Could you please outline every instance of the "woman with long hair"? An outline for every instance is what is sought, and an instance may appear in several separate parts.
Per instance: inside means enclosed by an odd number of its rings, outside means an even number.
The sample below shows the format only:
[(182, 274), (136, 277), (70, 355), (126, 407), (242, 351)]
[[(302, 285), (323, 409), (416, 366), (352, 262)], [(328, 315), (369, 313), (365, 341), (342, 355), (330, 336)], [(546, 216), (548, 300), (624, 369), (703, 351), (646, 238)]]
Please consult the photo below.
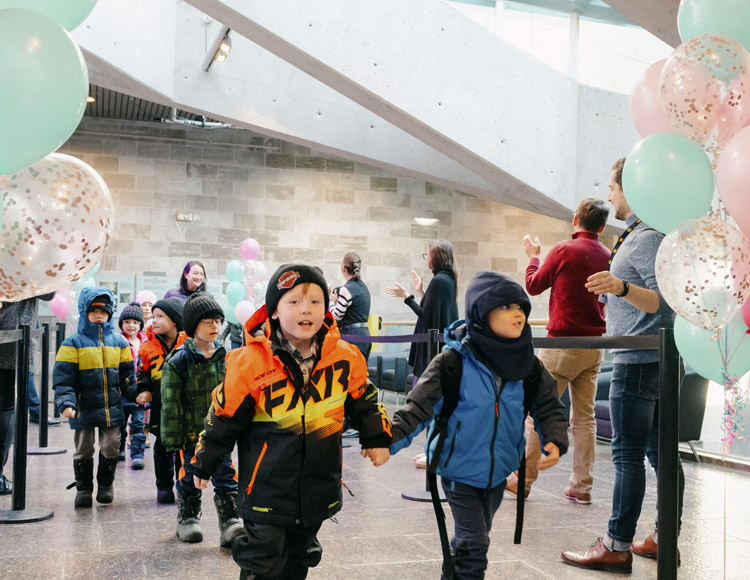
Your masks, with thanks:
[[(369, 336), (368, 322), (370, 312), (371, 298), (369, 290), (365, 283), (361, 280), (361, 258), (356, 252), (350, 252), (345, 255), (341, 265), (341, 271), (345, 281), (344, 285), (333, 290), (331, 298), (330, 311), (336, 320), (342, 334), (350, 335)], [(368, 343), (359, 343), (352, 342), (362, 353), (367, 360), (372, 345)]]
[(197, 292), (202, 292), (207, 294), (213, 298), (207, 291), (206, 286), (206, 279), (205, 268), (201, 262), (193, 260), (188, 262), (184, 268), (177, 288), (172, 288), (166, 292), (163, 299), (173, 298), (177, 298), (184, 304), (191, 295)]
[[(443, 330), (458, 319), (457, 292), (457, 274), (454, 264), (453, 249), (451, 244), (444, 240), (433, 240), (428, 245), (423, 257), (434, 276), (425, 290), (423, 288), (423, 277), (411, 270), (413, 287), (421, 300), (417, 303), (415, 296), (408, 293), (406, 289), (397, 283), (385, 289), (388, 295), (401, 298), (414, 311), (418, 318), (414, 330), (415, 334), (426, 333), (428, 329)], [(426, 343), (412, 343), (408, 363), (412, 365), (415, 383), (429, 363)]]

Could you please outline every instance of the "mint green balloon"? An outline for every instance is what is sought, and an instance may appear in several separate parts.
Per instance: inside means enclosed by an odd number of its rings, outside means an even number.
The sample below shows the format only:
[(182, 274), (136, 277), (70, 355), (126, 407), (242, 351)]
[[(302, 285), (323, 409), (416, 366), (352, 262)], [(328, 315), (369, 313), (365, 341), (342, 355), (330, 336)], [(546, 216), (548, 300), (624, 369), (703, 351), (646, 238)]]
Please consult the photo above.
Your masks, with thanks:
[(0, 9), (13, 8), (22, 8), (35, 11), (45, 15), (59, 24), (68, 31), (72, 31), (87, 18), (96, 4), (96, 0), (0, 0)]
[(746, 0), (682, 0), (678, 12), (678, 27), (681, 40), (685, 41), (700, 34), (715, 34), (727, 36), (742, 44), (745, 49), (750, 51), (750, 3)]
[(745, 336), (748, 329), (739, 313), (720, 332), (718, 340), (711, 340), (715, 333), (696, 326), (680, 316), (676, 317), (674, 327), (675, 342), (680, 354), (687, 364), (696, 372), (702, 376), (723, 385), (723, 370), (722, 352), (728, 353), (730, 359), (727, 367), (729, 374), (733, 374), (740, 378), (750, 371), (750, 337)]
[(47, 156), (65, 142), (76, 129), (85, 110), (88, 87), (88, 73), (81, 51), (68, 33), (59, 24), (37, 12), (15, 8), (0, 10), (0, 78), (3, 86), (0, 92), (0, 175), (13, 173)]
[(225, 292), (227, 297), (230, 308), (225, 310), (230, 310), (234, 308), (234, 306), (245, 298), (245, 288), (241, 282), (233, 281), (228, 284)]
[[(237, 260), (230, 260), (226, 265), (225, 272), (228, 279), (232, 282), (241, 282), (243, 277), (242, 268), (243, 265), (241, 261)], [(244, 293), (243, 296), (244, 299)]]
[(239, 322), (236, 317), (234, 313), (234, 308), (235, 307), (231, 306), (229, 308), (225, 308), (224, 311), (226, 321), (231, 323), (238, 324), (239, 324)]
[(635, 214), (648, 225), (666, 234), (686, 219), (705, 216), (710, 207), (714, 190), (714, 179), (711, 164), (702, 148), (685, 137), (675, 133), (657, 133), (647, 137), (637, 144), (627, 157), (623, 170), (622, 183), (626, 201)]

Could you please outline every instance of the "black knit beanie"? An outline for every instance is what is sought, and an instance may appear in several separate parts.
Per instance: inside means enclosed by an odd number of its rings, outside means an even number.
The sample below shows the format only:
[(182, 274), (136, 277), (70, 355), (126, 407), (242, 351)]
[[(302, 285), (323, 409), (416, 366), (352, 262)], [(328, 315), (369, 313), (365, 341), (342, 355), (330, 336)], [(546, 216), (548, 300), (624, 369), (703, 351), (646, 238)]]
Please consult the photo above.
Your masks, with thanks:
[(112, 300), (109, 294), (102, 294), (96, 296), (89, 305), (87, 309), (87, 313), (92, 311), (96, 308), (106, 312), (108, 316), (107, 320), (110, 321), (112, 317), (113, 313), (112, 304)]
[(175, 324), (179, 333), (183, 328), (183, 317), (182, 313), (183, 307), (183, 303), (177, 298), (160, 299), (153, 305), (152, 310), (159, 309), (171, 319)]
[(196, 292), (189, 297), (184, 307), (183, 316), (184, 329), (188, 337), (193, 337), (196, 329), (201, 320), (207, 318), (220, 318), (223, 322), (224, 318), (224, 313), (219, 303), (206, 294), (201, 292)]
[(327, 311), (328, 305), (328, 286), (322, 270), (318, 267), (299, 264), (285, 264), (278, 268), (269, 281), (267, 287), (265, 300), (267, 313), (270, 318), (276, 310), (279, 301), (283, 294), (300, 284), (309, 283), (317, 284), (322, 289)]
[(119, 328), (122, 329), (122, 323), (126, 320), (137, 320), (140, 324), (140, 330), (142, 330), (144, 325), (144, 320), (142, 308), (135, 302), (131, 302), (122, 309), (118, 321)]

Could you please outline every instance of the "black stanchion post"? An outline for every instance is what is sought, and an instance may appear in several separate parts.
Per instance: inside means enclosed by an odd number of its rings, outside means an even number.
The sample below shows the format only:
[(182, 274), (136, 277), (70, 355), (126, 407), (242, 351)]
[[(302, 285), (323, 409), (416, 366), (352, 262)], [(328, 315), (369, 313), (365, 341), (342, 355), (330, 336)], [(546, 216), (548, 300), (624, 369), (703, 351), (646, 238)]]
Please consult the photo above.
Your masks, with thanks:
[(675, 580), (677, 576), (678, 552), (677, 542), (678, 532), (679, 471), (679, 451), (678, 447), (679, 427), (679, 383), (680, 377), (679, 356), (674, 340), (674, 330), (662, 328), (660, 332), (661, 347), (660, 352), (659, 432), (658, 451), (658, 479), (657, 484), (659, 529), (658, 542), (657, 576), (658, 580)]
[[(430, 502), (433, 500), (429, 488), (429, 481), (427, 477), (427, 470), (425, 470), (425, 490), (408, 490), (401, 493), (402, 498), (413, 501)], [(426, 347), (427, 348), (428, 358), (430, 361), (437, 355), (438, 349), (437, 344), (438, 330), (434, 329), (428, 329), (428, 339)], [(442, 501), (446, 501), (445, 497), (441, 489), (438, 489), (441, 502)]]
[(39, 417), (40, 421), (39, 436), (39, 447), (46, 447), (48, 443), (48, 420), (49, 394), (48, 390), (49, 386), (49, 324), (45, 322), (42, 326), (43, 331), (42, 338), (42, 353), (40, 391), (40, 413)]
[[(66, 328), (65, 323), (57, 323), (56, 331), (55, 346), (55, 353), (58, 352), (65, 338), (65, 334)], [(54, 405), (54, 417), (59, 418), (60, 416), (60, 412), (56, 405)]]
[(53, 517), (54, 511), (26, 507), (26, 483), (28, 419), (28, 382), (30, 363), (31, 331), (29, 325), (21, 325), (22, 335), (21, 343), (17, 346), (16, 369), (16, 398), (13, 473), (12, 510), (0, 510), (0, 523), (24, 523), (45, 520)]
[(39, 443), (38, 447), (30, 447), (26, 450), (28, 455), (46, 455), (66, 453), (67, 449), (60, 447), (48, 446), (48, 428), (49, 386), (49, 380), (50, 330), (48, 322), (42, 325), (41, 362), (40, 402)]
[(26, 454), (28, 427), (28, 383), (30, 363), (30, 328), (27, 324), (21, 327), (23, 334), (22, 342), (17, 348), (16, 392), (15, 427), (13, 467), (13, 482), (12, 505), (14, 510), (25, 510), (26, 472)]

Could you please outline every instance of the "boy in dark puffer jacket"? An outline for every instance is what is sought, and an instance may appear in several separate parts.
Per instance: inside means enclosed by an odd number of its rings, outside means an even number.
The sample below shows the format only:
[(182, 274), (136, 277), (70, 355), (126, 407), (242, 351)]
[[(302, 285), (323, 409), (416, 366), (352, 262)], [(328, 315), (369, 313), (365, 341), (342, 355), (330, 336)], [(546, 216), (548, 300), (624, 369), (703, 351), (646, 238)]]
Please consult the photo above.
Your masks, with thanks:
[[(458, 402), (448, 421), (443, 448), (437, 461), (436, 473), (442, 477), (442, 486), (454, 517), (455, 531), (452, 543), (454, 578), (484, 578), (488, 562), (489, 534), (494, 516), (501, 503), (507, 476), (518, 468), (525, 449), (524, 424), (524, 379), (534, 375), (533, 398), (530, 411), (540, 431), (545, 454), (538, 463), (539, 470), (554, 466), (568, 447), (567, 422), (559, 401), (556, 381), (534, 356), (531, 333), (527, 320), (531, 307), (529, 299), (522, 287), (505, 276), (484, 270), (476, 274), (466, 290), (466, 321), (458, 321), (445, 330), (446, 350), (433, 359), (407, 398), (407, 405), (396, 412), (393, 421), (392, 454), (408, 446), (416, 435), (427, 426), (431, 434), (435, 428), (434, 418), (440, 411), (444, 401), (441, 386), (441, 360), (452, 348), (462, 360)], [(438, 439), (429, 437), (425, 450), (428, 466), (435, 456)]]
[(92, 507), (94, 452), (97, 427), (99, 431), (99, 457), (97, 473), (98, 488), (96, 498), (99, 503), (113, 502), (113, 485), (120, 444), (120, 426), (125, 424), (122, 402), (123, 394), (131, 401), (135, 394), (134, 365), (129, 343), (123, 336), (114, 333), (112, 318), (113, 294), (106, 287), (83, 288), (80, 294), (78, 332), (66, 338), (58, 351), (53, 372), (55, 403), (63, 416), (70, 419), (70, 426), (75, 432), (74, 468), (77, 492), (74, 507)]
[[(170, 355), (164, 363), (161, 386), (162, 399), (161, 418), (161, 438), (167, 450), (179, 452), (182, 466), (177, 481), (178, 520), (177, 535), (182, 542), (201, 542), (204, 535), (199, 525), (202, 491), (194, 486), (192, 460), (205, 417), (211, 404), (211, 393), (224, 379), (226, 349), (217, 341), (224, 317), (222, 307), (206, 293), (194, 293), (188, 299), (183, 310), (183, 322), (187, 338), (184, 344)], [(214, 489), (214, 500), (219, 518), (220, 541), (221, 547), (231, 547), (233, 539), (244, 532), (237, 511), (237, 474), (229, 451), (212, 477)]]

